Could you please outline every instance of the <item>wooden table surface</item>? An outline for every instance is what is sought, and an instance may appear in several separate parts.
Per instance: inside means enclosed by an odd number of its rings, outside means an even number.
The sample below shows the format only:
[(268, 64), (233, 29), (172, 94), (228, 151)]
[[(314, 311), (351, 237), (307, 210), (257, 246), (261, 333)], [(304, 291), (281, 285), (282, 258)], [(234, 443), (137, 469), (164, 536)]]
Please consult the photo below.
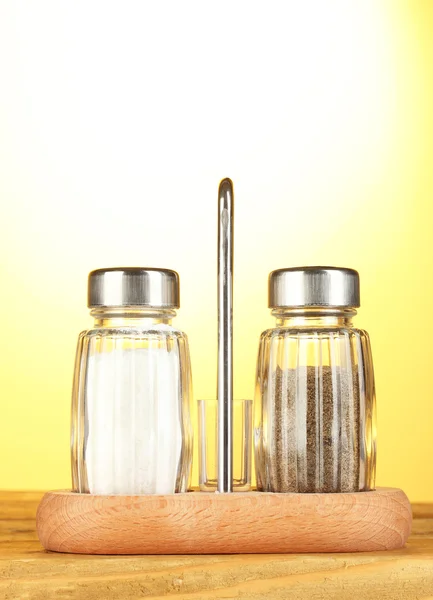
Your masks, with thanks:
[(268, 599), (325, 600), (329, 599), (366, 600), (433, 600), (433, 505), (414, 505), (413, 531), (406, 548), (398, 551), (349, 554), (266, 555), (129, 556), (91, 556), (49, 553), (42, 549), (35, 532), (35, 513), (42, 493), (30, 492), (0, 492), (0, 599), (32, 599), (41, 600), (79, 598), (90, 600), (130, 599), (149, 598), (154, 600), (170, 597), (195, 600), (208, 599)]

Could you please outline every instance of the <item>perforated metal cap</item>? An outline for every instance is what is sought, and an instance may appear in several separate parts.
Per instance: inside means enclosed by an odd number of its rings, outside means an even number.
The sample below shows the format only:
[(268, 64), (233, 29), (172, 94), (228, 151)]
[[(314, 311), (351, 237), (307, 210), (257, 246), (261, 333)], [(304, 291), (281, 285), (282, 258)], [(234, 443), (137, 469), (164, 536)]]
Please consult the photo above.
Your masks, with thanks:
[(323, 306), (346, 307), (360, 307), (360, 296), (359, 275), (356, 270), (346, 268), (326, 267), (317, 266), (315, 267), (302, 267), (279, 269), (269, 273), (269, 308), (288, 307)]
[(101, 306), (134, 306), (164, 308), (179, 308), (179, 274), (172, 270), (156, 268), (126, 267), (119, 268), (109, 268), (92, 271), (89, 275), (88, 284), (88, 305), (90, 309)]

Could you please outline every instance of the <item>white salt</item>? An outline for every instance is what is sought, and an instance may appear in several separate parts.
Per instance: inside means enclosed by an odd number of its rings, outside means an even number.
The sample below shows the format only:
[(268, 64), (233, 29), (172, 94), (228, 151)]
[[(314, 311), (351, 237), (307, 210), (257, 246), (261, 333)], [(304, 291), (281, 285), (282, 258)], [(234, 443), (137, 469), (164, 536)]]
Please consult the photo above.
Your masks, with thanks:
[(167, 347), (115, 348), (109, 351), (89, 356), (87, 368), (86, 395), (87, 411), (85, 460), (87, 471), (89, 492), (93, 494), (174, 494), (182, 446), (181, 411), (181, 396), (178, 346), (174, 343), (169, 351)]

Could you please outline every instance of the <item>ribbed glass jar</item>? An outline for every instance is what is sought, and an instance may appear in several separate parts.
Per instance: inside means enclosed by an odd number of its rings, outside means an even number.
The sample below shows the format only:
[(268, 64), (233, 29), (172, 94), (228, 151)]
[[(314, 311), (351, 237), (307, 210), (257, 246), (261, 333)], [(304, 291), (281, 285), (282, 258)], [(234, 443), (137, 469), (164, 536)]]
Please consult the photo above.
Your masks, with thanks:
[(190, 361), (187, 336), (170, 324), (176, 311), (165, 308), (145, 308), (136, 307), (96, 307), (90, 311), (95, 320), (93, 328), (79, 335), (74, 377), (72, 403), (71, 448), (73, 491), (97, 494), (163, 494), (188, 491), (192, 459), (192, 429), (190, 407), (192, 397)]
[(260, 491), (283, 492), (350, 492), (374, 489), (376, 455), (375, 392), (370, 342), (367, 332), (353, 327), (352, 320), (357, 311), (350, 307), (325, 307), (314, 306), (301, 308), (279, 307), (271, 312), (276, 318), (276, 327), (266, 331), (261, 335), (257, 368), (254, 433), (257, 487)]

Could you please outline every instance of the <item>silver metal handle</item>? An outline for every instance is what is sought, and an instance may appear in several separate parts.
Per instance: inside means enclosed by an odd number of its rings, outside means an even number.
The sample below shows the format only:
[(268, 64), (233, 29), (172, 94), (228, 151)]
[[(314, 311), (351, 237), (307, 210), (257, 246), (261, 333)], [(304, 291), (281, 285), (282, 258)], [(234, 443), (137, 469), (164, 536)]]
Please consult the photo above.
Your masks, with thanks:
[(231, 180), (227, 178), (222, 180), (219, 187), (218, 204), (218, 376), (217, 387), (218, 409), (218, 491), (227, 493), (233, 491), (233, 307), (233, 222), (234, 208), (233, 185)]

